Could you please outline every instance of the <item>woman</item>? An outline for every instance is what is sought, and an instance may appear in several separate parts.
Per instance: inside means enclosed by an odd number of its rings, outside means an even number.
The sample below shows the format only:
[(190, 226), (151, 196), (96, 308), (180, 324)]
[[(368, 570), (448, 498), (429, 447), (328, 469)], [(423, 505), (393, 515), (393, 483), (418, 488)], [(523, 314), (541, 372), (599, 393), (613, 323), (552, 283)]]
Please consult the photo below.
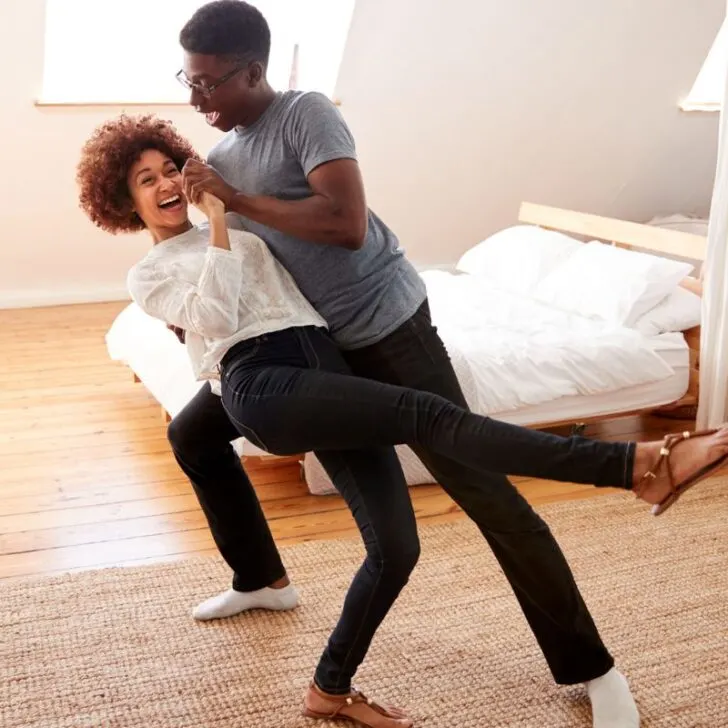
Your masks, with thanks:
[[(685, 490), (723, 463), (728, 455), (728, 429), (666, 437), (665, 443), (612, 443), (559, 437), (502, 423), (469, 412), (435, 395), (350, 376), (346, 363), (327, 334), (326, 325), (259, 237), (226, 228), (224, 205), (214, 197), (187, 189), (190, 198), (208, 218), (209, 227), (197, 227), (190, 223), (180, 170), (188, 158), (197, 158), (191, 147), (169, 124), (150, 117), (123, 117), (103, 125), (85, 145), (78, 171), (82, 207), (95, 224), (113, 233), (147, 228), (154, 247), (128, 274), (128, 287), (135, 302), (149, 314), (185, 331), (186, 344), (196, 377), (219, 385), (224, 408), (239, 433), (269, 452), (282, 455), (312, 450), (348, 450), (418, 443), (469, 466), (489, 471), (624, 488), (652, 505), (654, 514), (665, 512)], [(351, 688), (351, 679), (364, 657), (375, 631), (406, 581), (419, 553), (411, 505), (407, 522), (395, 525), (411, 534), (407, 565), (393, 571), (387, 558), (372, 559), (368, 546), (381, 535), (361, 532), (369, 553), (347, 596), (342, 615), (322, 657), (305, 700), (305, 714), (320, 718), (339, 716), (376, 728), (402, 728), (413, 725), (400, 711), (379, 706)], [(405, 483), (390, 484), (407, 500)], [(670, 457), (676, 445), (682, 456), (678, 461)]]

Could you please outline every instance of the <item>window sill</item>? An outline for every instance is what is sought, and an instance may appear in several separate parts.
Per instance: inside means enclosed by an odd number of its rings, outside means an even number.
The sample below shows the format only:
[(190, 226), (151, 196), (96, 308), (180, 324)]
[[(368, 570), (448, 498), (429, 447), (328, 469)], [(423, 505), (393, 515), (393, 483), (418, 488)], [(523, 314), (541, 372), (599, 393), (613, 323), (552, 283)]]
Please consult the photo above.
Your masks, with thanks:
[(701, 102), (687, 100), (680, 102), (679, 107), (681, 111), (688, 112), (720, 112), (722, 104), (717, 102)]
[(133, 101), (113, 101), (69, 100), (52, 100), (39, 98), (34, 101), (35, 107), (127, 107), (131, 106), (138, 107), (171, 107), (190, 106), (187, 100)]
[[(101, 101), (79, 100), (54, 100), (39, 98), (33, 102), (36, 107), (87, 107), (89, 108), (98, 107), (180, 107), (189, 106), (189, 102), (185, 100), (136, 101)], [(332, 102), (338, 107), (342, 106), (341, 100), (337, 98), (331, 98)]]

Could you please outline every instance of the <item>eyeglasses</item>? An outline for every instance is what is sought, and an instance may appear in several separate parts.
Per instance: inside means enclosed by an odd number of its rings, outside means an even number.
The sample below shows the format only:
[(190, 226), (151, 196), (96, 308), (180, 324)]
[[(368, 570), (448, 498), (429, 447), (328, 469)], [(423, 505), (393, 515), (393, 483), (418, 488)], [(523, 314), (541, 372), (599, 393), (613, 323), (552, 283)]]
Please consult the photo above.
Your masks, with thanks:
[(236, 67), (232, 70), (213, 83), (211, 84), (194, 83), (185, 75), (184, 70), (180, 70), (175, 77), (183, 86), (189, 90), (197, 93), (209, 99), (215, 90), (245, 68), (247, 64)]

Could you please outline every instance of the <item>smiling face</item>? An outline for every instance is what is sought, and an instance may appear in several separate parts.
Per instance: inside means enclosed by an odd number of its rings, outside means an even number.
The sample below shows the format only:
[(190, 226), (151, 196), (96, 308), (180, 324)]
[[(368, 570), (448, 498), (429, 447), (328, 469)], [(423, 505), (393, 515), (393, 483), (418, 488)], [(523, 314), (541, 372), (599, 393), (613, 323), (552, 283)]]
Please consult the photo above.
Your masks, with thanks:
[(247, 2), (232, 0), (223, 0), (218, 2), (209, 2), (199, 7), (180, 32), (180, 43), (184, 52), (183, 64), (178, 79), (191, 91), (189, 103), (205, 116), (208, 124), (225, 133), (237, 126), (249, 126), (261, 115), (276, 95), (265, 79), (271, 44), (270, 28), (265, 18), (257, 7)]
[(265, 81), (265, 73), (262, 64), (255, 62), (248, 62), (210, 55), (185, 53), (181, 75), (184, 83), (190, 91), (189, 103), (205, 116), (207, 123), (221, 131), (227, 132), (238, 125), (245, 126), (257, 117), (270, 94), (270, 89)]
[(182, 175), (172, 159), (157, 149), (146, 149), (131, 167), (127, 177), (127, 186), (133, 202), (134, 210), (144, 223), (156, 242), (178, 235), (191, 227), (188, 217), (187, 201), (182, 192)]

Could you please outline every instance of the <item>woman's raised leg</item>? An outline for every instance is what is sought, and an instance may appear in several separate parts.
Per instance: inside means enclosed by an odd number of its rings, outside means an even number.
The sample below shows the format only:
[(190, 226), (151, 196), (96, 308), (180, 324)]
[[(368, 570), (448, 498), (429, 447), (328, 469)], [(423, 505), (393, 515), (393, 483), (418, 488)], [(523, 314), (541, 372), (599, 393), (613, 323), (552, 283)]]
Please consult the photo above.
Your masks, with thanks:
[[(662, 443), (609, 442), (578, 437), (563, 437), (498, 421), (470, 412), (434, 394), (387, 384), (359, 377), (315, 369), (271, 365), (254, 372), (242, 366), (223, 378), (223, 402), (230, 418), (243, 435), (274, 454), (290, 454), (314, 450), (344, 450), (412, 443), (478, 470), (562, 481), (630, 489), (640, 482), (639, 496), (649, 503), (659, 503), (671, 491), (671, 479), (665, 475), (640, 483), (658, 457)], [(711, 436), (683, 442), (676, 448), (680, 458), (673, 463), (671, 478), (677, 483), (728, 452), (728, 427)], [(309, 337), (309, 330), (296, 330), (297, 337)]]

